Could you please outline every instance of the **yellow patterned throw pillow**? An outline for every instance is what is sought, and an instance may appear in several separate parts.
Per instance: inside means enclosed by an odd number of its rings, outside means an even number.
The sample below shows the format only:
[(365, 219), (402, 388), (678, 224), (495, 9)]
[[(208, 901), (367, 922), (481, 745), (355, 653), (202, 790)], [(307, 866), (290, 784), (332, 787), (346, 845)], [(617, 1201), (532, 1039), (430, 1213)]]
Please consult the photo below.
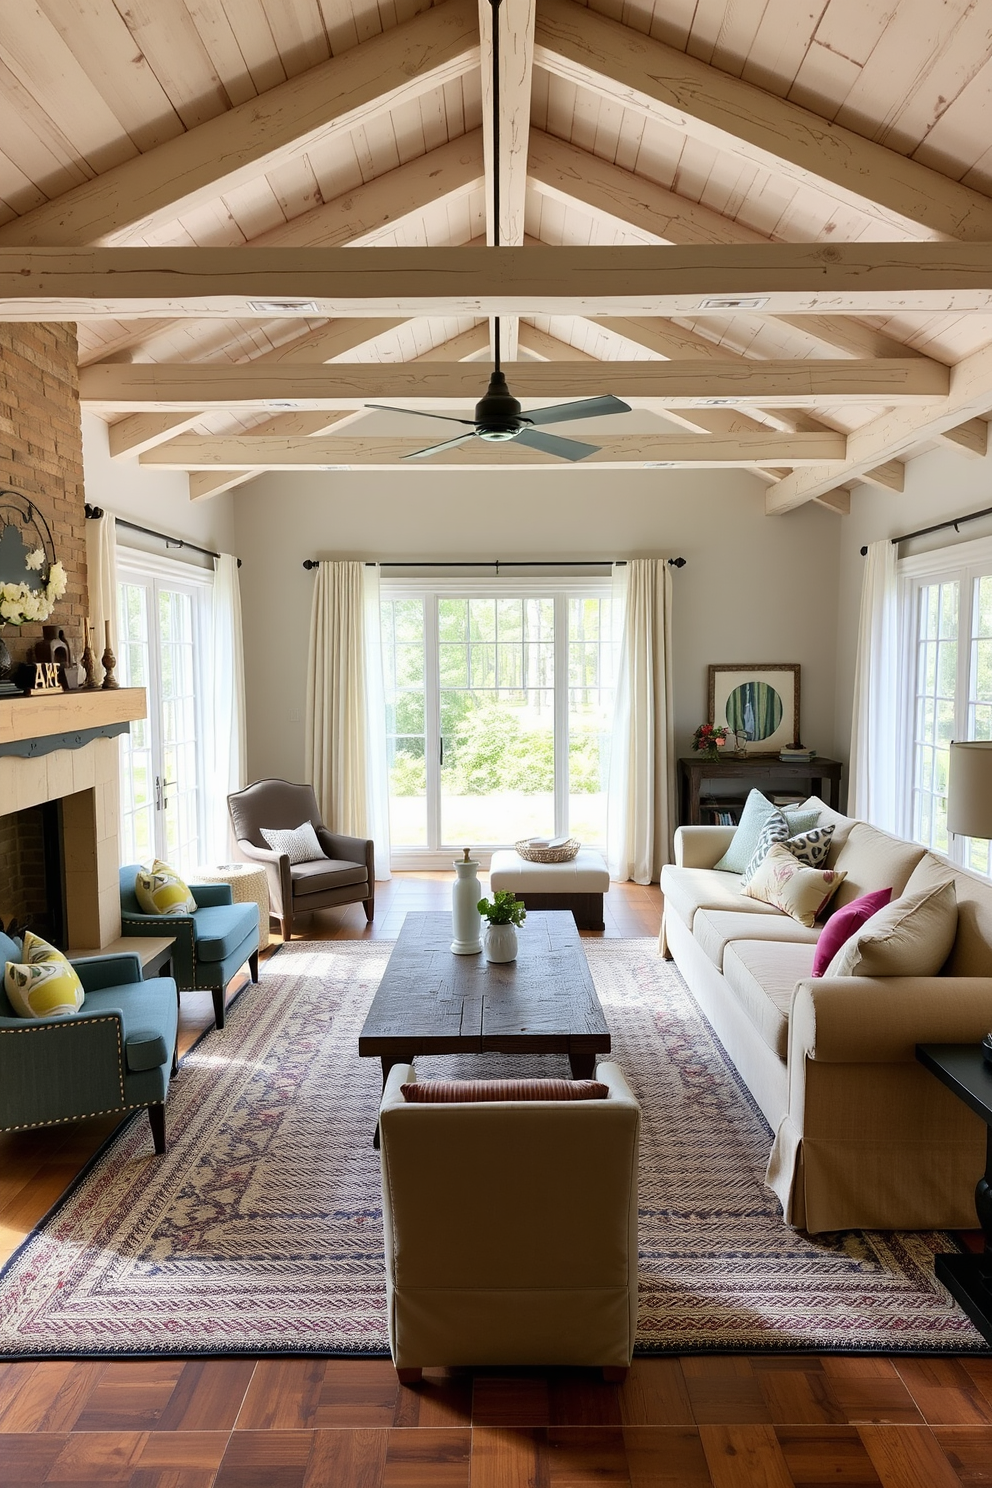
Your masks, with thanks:
[(7, 962), (4, 981), (6, 994), (17, 1016), (35, 1019), (57, 1018), (72, 1015), (83, 1006), (84, 994), (79, 977), (62, 952), (28, 930), (24, 938), (22, 963)]
[(775, 844), (770, 849), (754, 875), (744, 886), (742, 892), (747, 896), (775, 906), (807, 927), (812, 927), (818, 915), (825, 907), (846, 877), (847, 872), (803, 866), (783, 844)]
[(135, 893), (143, 913), (154, 915), (192, 914), (196, 912), (197, 904), (185, 882), (166, 863), (156, 859), (149, 868), (140, 868), (136, 876)]

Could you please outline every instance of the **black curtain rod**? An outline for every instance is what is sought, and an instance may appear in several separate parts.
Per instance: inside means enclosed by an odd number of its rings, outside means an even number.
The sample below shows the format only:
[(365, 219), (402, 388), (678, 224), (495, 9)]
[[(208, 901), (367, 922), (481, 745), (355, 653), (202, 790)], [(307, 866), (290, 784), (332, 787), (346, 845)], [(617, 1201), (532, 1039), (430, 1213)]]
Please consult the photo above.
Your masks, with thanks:
[[(545, 568), (551, 566), (582, 567), (587, 566), (626, 566), (627, 560), (604, 559), (600, 560), (496, 560), (441, 561), (437, 562), (405, 562), (397, 560), (380, 564), (366, 562), (365, 566), (420, 568), (437, 568), (494, 567), (498, 574), (500, 566), (516, 568), (523, 567), (536, 567)], [(666, 560), (670, 567), (681, 568), (687, 563), (683, 556)], [(308, 559), (303, 561), (304, 570), (310, 571), (319, 567), (320, 560)]]
[[(956, 532), (960, 525), (969, 522), (992, 515), (992, 506), (965, 515), (957, 518), (948, 520), (899, 536), (890, 539), (891, 544), (895, 545), (942, 530), (953, 528)], [(862, 546), (860, 550), (861, 556), (866, 556), (868, 551), (867, 546)]]
[[(222, 555), (215, 551), (206, 549), (194, 543), (165, 534), (119, 517), (115, 517), (116, 526), (126, 528), (163, 541), (167, 547), (184, 548), (217, 559)], [(87, 519), (98, 519), (104, 515), (104, 509), (85, 503), (85, 515)], [(239, 569), (243, 564), (239, 557), (237, 561)]]

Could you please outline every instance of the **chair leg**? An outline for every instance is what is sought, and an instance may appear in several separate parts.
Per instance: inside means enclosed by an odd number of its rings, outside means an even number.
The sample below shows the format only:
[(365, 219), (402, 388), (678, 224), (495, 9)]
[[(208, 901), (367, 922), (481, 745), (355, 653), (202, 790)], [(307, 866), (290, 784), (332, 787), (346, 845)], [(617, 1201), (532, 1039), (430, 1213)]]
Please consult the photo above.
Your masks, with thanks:
[(252, 983), (258, 983), (259, 979), (259, 951), (256, 949), (249, 957), (248, 961)]
[(225, 986), (211, 988), (211, 992), (215, 1016), (215, 1025), (217, 1029), (223, 1029), (225, 1025)]
[(179, 1067), (178, 1040), (178, 1033), (174, 1047), (171, 1070), (171, 1075), (174, 1076), (178, 1073)]
[(292, 915), (280, 917), (280, 925), (281, 935), (284, 942), (289, 942), (292, 937)]
[(411, 1386), (420, 1383), (423, 1372), (421, 1367), (397, 1367), (396, 1372), (400, 1385)]
[(629, 1371), (628, 1367), (618, 1366), (602, 1366), (602, 1373), (603, 1380), (608, 1383), (622, 1384), (626, 1381)]
[(155, 1153), (162, 1156), (166, 1150), (166, 1137), (165, 1104), (152, 1104), (147, 1107), (149, 1120), (151, 1128)]
[(374, 917), (374, 892), (370, 897), (363, 902), (367, 921), (371, 923)]

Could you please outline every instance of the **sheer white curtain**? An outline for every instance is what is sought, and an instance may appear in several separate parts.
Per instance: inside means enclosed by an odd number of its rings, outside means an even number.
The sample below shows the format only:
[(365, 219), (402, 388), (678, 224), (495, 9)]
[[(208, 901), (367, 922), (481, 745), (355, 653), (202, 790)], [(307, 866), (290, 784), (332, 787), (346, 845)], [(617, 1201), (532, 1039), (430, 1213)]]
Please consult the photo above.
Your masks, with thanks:
[(106, 621), (110, 621), (110, 642), (116, 655), (118, 650), (117, 597), (117, 557), (116, 518), (106, 510), (101, 517), (86, 520), (85, 529), (89, 617), (92, 630), (89, 640), (94, 654), (96, 681), (102, 678), (100, 663), (106, 644)]
[(900, 829), (897, 776), (899, 687), (898, 588), (895, 545), (887, 539), (871, 543), (865, 559), (856, 661), (849, 775), (848, 813), (896, 834)]
[(212, 684), (209, 690), (208, 745), (208, 790), (206, 820), (206, 861), (216, 863), (230, 860), (233, 846), (227, 804), (227, 795), (241, 789), (247, 784), (246, 718), (242, 615), (238, 563), (234, 555), (222, 554), (216, 559), (211, 604), (211, 660)]
[(674, 811), (672, 771), (674, 758), (671, 695), (671, 574), (665, 559), (637, 559), (614, 569), (614, 604), (623, 617), (615, 701), (608, 808), (608, 866), (614, 881), (657, 882), (662, 865), (669, 860)]
[(356, 561), (321, 562), (317, 571), (312, 608), (307, 675), (306, 774), (313, 784), (323, 819), (331, 830), (375, 840), (376, 879), (389, 879), (388, 788), (381, 652), (378, 612), (379, 591), (378, 570)]

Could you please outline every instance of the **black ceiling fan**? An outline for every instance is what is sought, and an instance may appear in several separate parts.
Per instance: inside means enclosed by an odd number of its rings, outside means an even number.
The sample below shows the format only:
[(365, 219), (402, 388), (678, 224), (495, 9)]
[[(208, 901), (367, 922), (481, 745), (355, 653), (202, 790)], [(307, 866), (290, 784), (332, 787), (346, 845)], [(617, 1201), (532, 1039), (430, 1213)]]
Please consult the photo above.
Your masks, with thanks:
[[(539, 408), (523, 413), (519, 401), (512, 396), (500, 364), (499, 345), (499, 317), (494, 320), (495, 365), (486, 393), (475, 406), (474, 418), (467, 419), (377, 404), (366, 404), (366, 408), (438, 418), (465, 426), (470, 431), (407, 455), (403, 459), (420, 459), (459, 445), (477, 437), (490, 442), (514, 441), (572, 462), (582, 460), (598, 450), (599, 446), (538, 431), (537, 426), (631, 411), (629, 405), (612, 395), (608, 395)], [(494, 246), (499, 246), (500, 110), (499, 81), (499, 15), (501, 0), (490, 0), (493, 13), (493, 216)]]

